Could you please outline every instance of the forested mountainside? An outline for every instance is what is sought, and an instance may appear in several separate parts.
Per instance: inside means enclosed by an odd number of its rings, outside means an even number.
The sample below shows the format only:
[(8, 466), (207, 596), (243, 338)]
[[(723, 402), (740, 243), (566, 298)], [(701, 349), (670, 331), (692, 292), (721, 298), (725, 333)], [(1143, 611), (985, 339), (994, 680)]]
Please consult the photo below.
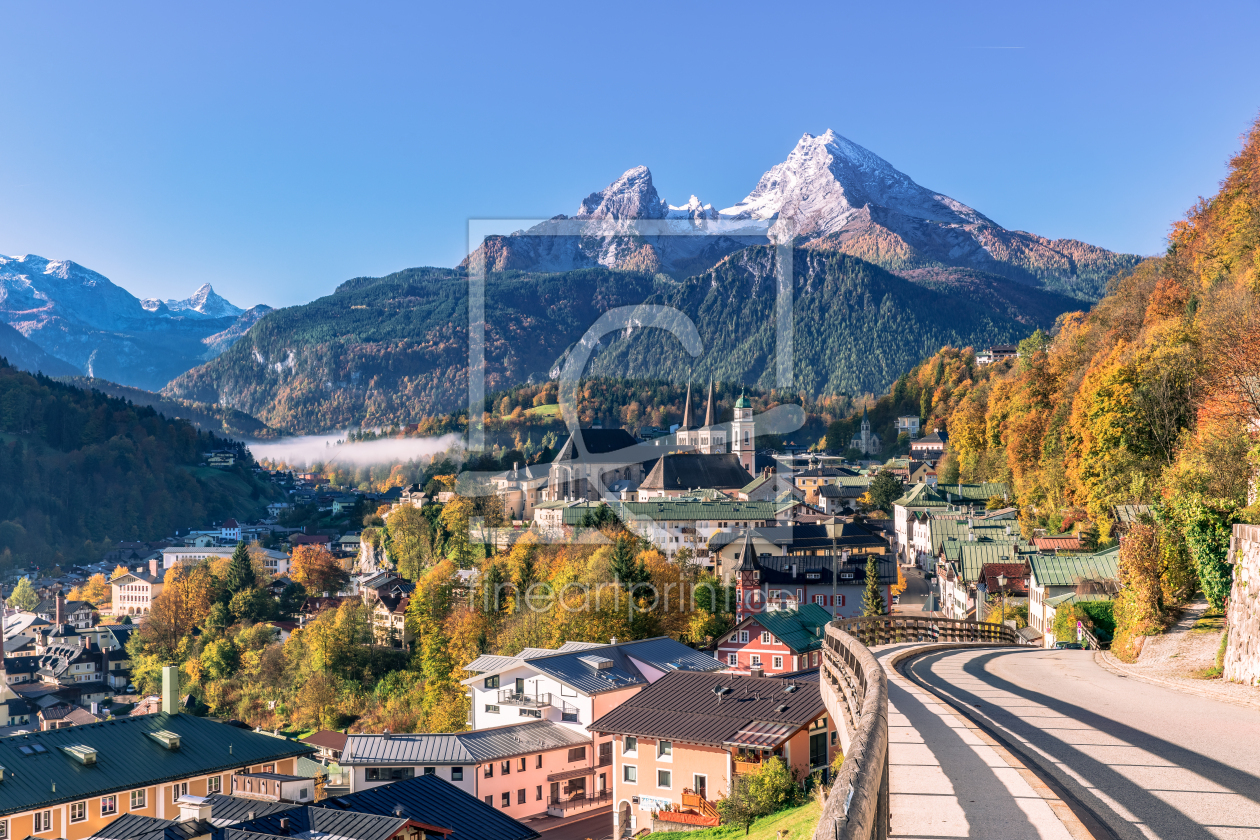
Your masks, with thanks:
[[(878, 393), (925, 356), (944, 344), (977, 346), (1014, 341), (1039, 325), (1051, 325), (1059, 314), (1077, 307), (1075, 300), (979, 272), (919, 272), (910, 280), (849, 255), (797, 248), (793, 268), (793, 389), (809, 395)], [(716, 380), (770, 387), (775, 386), (775, 248), (759, 245), (731, 255), (715, 269), (679, 284), (667, 286), (645, 302), (671, 306), (691, 317), (704, 340), (704, 353), (693, 361), (677, 341), (656, 329), (612, 338), (590, 367), (592, 374), (635, 378), (673, 376), (690, 369), (697, 381)]]
[[(459, 409), (467, 400), (467, 280), (459, 270), (415, 269), (380, 278), (350, 280), (329, 297), (268, 315), (219, 358), (176, 379), (163, 392), (167, 397), (233, 407), (278, 428), (305, 433), (343, 427), (403, 424)], [(682, 283), (633, 272), (593, 269), (553, 274), (511, 272), (488, 275), (485, 296), (487, 394), (529, 381), (543, 382), (598, 316), (609, 309), (646, 302), (673, 305), (695, 322), (704, 341), (705, 353), (693, 361), (673, 338), (656, 329), (610, 338), (590, 367), (591, 374), (684, 381), (689, 377), (774, 387), (773, 250), (759, 245), (729, 257), (719, 267)], [(813, 395), (878, 391), (941, 344), (976, 345), (1014, 340), (1077, 305), (1074, 300), (976, 271), (943, 276), (924, 272), (911, 281), (845, 254), (800, 249), (796, 256), (794, 390)]]
[[(162, 392), (168, 397), (233, 407), (276, 427), (299, 433), (357, 425), (372, 426), (408, 423), (466, 405), (468, 348), (467, 279), (460, 269), (421, 268), (402, 271), (383, 278), (358, 278), (344, 283), (334, 294), (305, 305), (275, 311), (258, 323), (221, 357), (174, 380)], [(599, 269), (552, 275), (512, 273), (490, 275), (485, 288), (486, 389), (490, 393), (531, 379), (545, 380), (556, 360), (605, 310), (642, 301), (653, 292), (655, 281), (648, 275)]]
[(62, 382), (86, 390), (97, 390), (109, 396), (129, 401), (136, 406), (146, 406), (154, 409), (168, 419), (185, 420), (200, 430), (234, 438), (248, 438), (265, 439), (279, 437), (284, 434), (249, 415), (231, 408), (208, 404), (172, 399), (150, 391), (118, 384), (111, 381), (80, 376), (57, 377)]
[(0, 358), (4, 358), (14, 367), (34, 373), (42, 373), (48, 376), (71, 376), (81, 374), (80, 370), (73, 365), (49, 354), (13, 327), (4, 323), (0, 323)]
[(205, 451), (227, 445), (227, 441), (159, 415), (152, 409), (29, 374), (0, 361), (0, 568), (29, 563), (48, 565), (99, 559), (107, 542), (159, 539), (176, 530), (230, 517), (261, 514), (269, 492), (242, 463), (230, 471), (199, 467)]
[(1023, 527), (1096, 529), (1105, 540), (1115, 523), (1115, 504), (1155, 505), (1158, 522), (1126, 541), (1121, 567), (1130, 580), (1116, 612), (1128, 634), (1143, 632), (1198, 584), (1218, 608), (1228, 591), (1230, 576), (1224, 558), (1233, 521), (1260, 521), (1260, 506), (1248, 507), (1248, 485), (1260, 465), (1260, 245), (1260, 127), (1253, 128), (1216, 196), (1199, 202), (1173, 229), (1167, 253), (1123, 274), (1088, 315), (1073, 313), (1061, 318), (1052, 334), (1037, 333), (1021, 343), (1018, 361), (977, 367), (973, 354), (946, 347), (913, 370), (883, 401), (903, 405), (918, 394), (927, 424), (947, 427), (950, 446), (942, 480), (1009, 481), (1023, 508)]

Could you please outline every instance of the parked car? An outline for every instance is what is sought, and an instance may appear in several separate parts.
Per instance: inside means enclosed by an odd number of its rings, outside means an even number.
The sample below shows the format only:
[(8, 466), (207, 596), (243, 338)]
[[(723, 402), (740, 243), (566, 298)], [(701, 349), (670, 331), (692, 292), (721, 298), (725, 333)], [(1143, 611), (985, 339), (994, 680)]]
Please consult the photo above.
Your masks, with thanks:
[(1055, 647), (1056, 650), (1068, 649), (1080, 650), (1084, 648), (1081, 644), (1074, 642), (1056, 642)]

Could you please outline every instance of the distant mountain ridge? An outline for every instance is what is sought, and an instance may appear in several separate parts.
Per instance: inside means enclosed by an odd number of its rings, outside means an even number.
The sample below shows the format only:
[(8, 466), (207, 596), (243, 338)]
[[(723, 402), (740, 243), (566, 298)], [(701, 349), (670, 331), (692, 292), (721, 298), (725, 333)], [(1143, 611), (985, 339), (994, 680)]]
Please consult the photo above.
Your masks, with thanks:
[(637, 166), (582, 201), (575, 216), (557, 216), (515, 235), (490, 237), (463, 264), (487, 270), (561, 271), (594, 266), (666, 273), (678, 280), (710, 269), (724, 256), (751, 245), (794, 240), (798, 245), (853, 254), (895, 272), (937, 266), (973, 269), (1090, 301), (1100, 298), (1110, 277), (1139, 263), (1140, 256), (1114, 253), (1076, 240), (1056, 240), (1005, 228), (964, 203), (924, 187), (869, 150), (829, 130), (820, 136), (805, 134), (785, 160), (769, 169), (743, 201), (718, 211), (693, 196), (686, 206), (672, 207), (657, 194), (647, 167)]
[[(264, 306), (243, 311), (215, 293), (207, 283), (186, 300), (140, 300), (99, 273), (68, 260), (50, 260), (30, 254), (18, 257), (0, 257), (0, 318), (48, 355), (66, 364), (57, 375), (85, 375), (155, 391), (178, 375), (221, 352), (270, 309)], [(20, 354), (11, 361), (17, 366), (50, 365), (47, 361), (23, 362)]]

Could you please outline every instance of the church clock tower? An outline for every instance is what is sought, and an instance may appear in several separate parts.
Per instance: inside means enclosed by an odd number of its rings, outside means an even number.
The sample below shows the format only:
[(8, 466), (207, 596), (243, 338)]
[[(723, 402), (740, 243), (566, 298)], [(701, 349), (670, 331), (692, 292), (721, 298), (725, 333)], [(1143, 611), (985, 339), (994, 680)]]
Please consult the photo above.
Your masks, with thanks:
[(734, 418), (731, 425), (732, 432), (731, 451), (738, 456), (741, 465), (751, 474), (755, 474), (755, 455), (754, 451), (755, 435), (755, 427), (751, 402), (742, 391), (741, 395), (734, 405)]
[(740, 553), (739, 562), (734, 571), (737, 598), (736, 611), (736, 624), (751, 615), (761, 611), (760, 606), (763, 602), (759, 577), (760, 567), (757, 558), (752, 529), (747, 527)]

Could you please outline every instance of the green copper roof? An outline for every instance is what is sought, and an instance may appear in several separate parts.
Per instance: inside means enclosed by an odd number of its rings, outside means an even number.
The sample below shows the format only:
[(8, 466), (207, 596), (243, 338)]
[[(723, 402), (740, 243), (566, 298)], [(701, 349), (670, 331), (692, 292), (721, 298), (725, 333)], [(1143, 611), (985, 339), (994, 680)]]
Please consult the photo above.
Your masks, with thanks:
[(1034, 555), (1029, 558), (1035, 582), (1041, 586), (1074, 586), (1082, 581), (1093, 580), (1118, 580), (1118, 567), (1119, 547), (1115, 546), (1091, 555)]
[(751, 402), (749, 401), (742, 390), (741, 394), (734, 406), (736, 408), (751, 408)]
[(832, 617), (825, 608), (813, 603), (808, 603), (795, 610), (767, 611), (755, 615), (752, 620), (773, 635), (797, 654), (808, 652), (821, 648), (821, 636), (819, 631)]

